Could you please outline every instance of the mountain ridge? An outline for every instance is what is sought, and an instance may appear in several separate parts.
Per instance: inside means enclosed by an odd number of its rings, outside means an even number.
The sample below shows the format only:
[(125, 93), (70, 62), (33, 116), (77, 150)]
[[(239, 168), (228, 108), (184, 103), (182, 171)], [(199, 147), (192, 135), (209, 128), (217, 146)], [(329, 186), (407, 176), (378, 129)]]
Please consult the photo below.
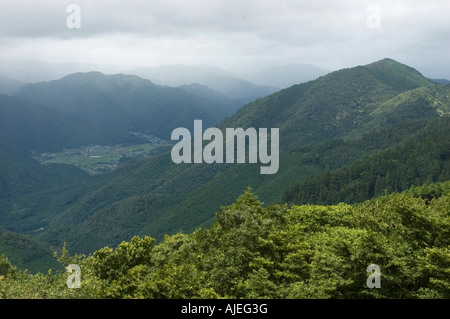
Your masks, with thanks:
[[(436, 87), (427, 80), (418, 80), (416, 70), (395, 62), (396, 66), (407, 80), (400, 82), (395, 77), (387, 81), (380, 79), (364, 66), (359, 66), (330, 73), (316, 80), (290, 87), (250, 103), (219, 124), (218, 128), (233, 127), (272, 127), (280, 123), (280, 134), (294, 132), (289, 138), (293, 143), (281, 142), (281, 156), (284, 168), (279, 171), (284, 177), (277, 180), (278, 176), (268, 177), (259, 176), (257, 170), (250, 165), (210, 166), (171, 165), (167, 154), (159, 158), (164, 162), (169, 161), (163, 170), (152, 176), (162, 183), (158, 185), (148, 180), (144, 182), (143, 176), (150, 176), (145, 168), (146, 162), (145, 158), (128, 164), (137, 166), (131, 170), (137, 169), (133, 183), (127, 182), (128, 176), (124, 175), (120, 182), (111, 180), (110, 189), (114, 189), (120, 184), (128, 191), (132, 189), (134, 184), (146, 185), (148, 192), (136, 191), (124, 197), (121, 191), (116, 191), (119, 196), (117, 202), (105, 203), (99, 211), (101, 215), (86, 218), (83, 228), (86, 236), (88, 229), (99, 231), (92, 222), (103, 227), (108, 227), (99, 217), (118, 213), (131, 214), (134, 210), (129, 208), (135, 205), (135, 216), (137, 224), (142, 225), (142, 232), (162, 235), (166, 232), (180, 231), (190, 231), (199, 224), (206, 224), (213, 217), (212, 212), (222, 204), (232, 202), (240, 191), (250, 184), (256, 190), (262, 189), (269, 185), (280, 187), (289, 175), (289, 181), (308, 177), (308, 169), (318, 172), (324, 169), (313, 165), (303, 167), (294, 163), (306, 154), (288, 155), (310, 145), (331, 138), (357, 140), (364, 134), (370, 134), (371, 130), (387, 125), (392, 127), (406, 121), (424, 120), (441, 116), (436, 112), (429, 113), (430, 104), (418, 103), (413, 114), (408, 114), (407, 109), (395, 105), (401, 105), (402, 99), (406, 97), (405, 104), (416, 94), (409, 93), (422, 88), (425, 95), (437, 101), (435, 95), (426, 93)], [(385, 70), (391, 69), (392, 60), (383, 60), (375, 64), (370, 67)], [(374, 112), (384, 104), (390, 105), (389, 112)], [(308, 140), (303, 137), (303, 132), (316, 134), (314, 138)], [(144, 214), (145, 210), (156, 218), (150, 223)], [(351, 111), (355, 114), (348, 119), (338, 117)], [(215, 208), (204, 204), (204, 198), (210, 198)], [(394, 120), (386, 122), (385, 118), (374, 116), (373, 112), (380, 114)], [(403, 138), (415, 130), (412, 125), (404, 134)], [(298, 134), (298, 126), (304, 124), (306, 128)], [(358, 156), (366, 156), (378, 148), (374, 149)], [(342, 132), (336, 135), (336, 127), (340, 127)], [(191, 181), (190, 185), (182, 186), (187, 180)], [(83, 240), (74, 233), (77, 242)], [(377, 72), (385, 79), (386, 73)], [(395, 104), (393, 102), (397, 96), (401, 96)], [(445, 92), (446, 87), (438, 87)], [(398, 114), (400, 118), (392, 117)], [(174, 205), (174, 200), (180, 203)]]
[(72, 188), (53, 194), (47, 193), (49, 201), (47, 211), (41, 207), (40, 196), (29, 196), (28, 202), (15, 198), (16, 204), (20, 203), (30, 211), (43, 211), (42, 216), (35, 215), (35, 225), (44, 229), (33, 236), (57, 247), (66, 241), (71, 250), (78, 252), (89, 252), (105, 245), (114, 245), (137, 234), (149, 234), (160, 239), (166, 234), (172, 234), (179, 231), (187, 232), (210, 224), (221, 205), (232, 203), (247, 186), (251, 186), (268, 205), (281, 201), (282, 195), (294, 182), (301, 182), (316, 173), (339, 169), (387, 148), (392, 148), (407, 142), (411, 135), (431, 120), (442, 117), (448, 113), (450, 86), (434, 84), (414, 69), (389, 59), (385, 59), (366, 66), (361, 66), (335, 71), (309, 82), (301, 83), (260, 98), (246, 105), (217, 124), (218, 128), (235, 127), (280, 127), (280, 172), (274, 176), (260, 176), (255, 165), (184, 164), (176, 165), (171, 162), (169, 152), (146, 158), (133, 159), (124, 163), (116, 170), (103, 175), (89, 178), (87, 184), (75, 183)]
[(94, 71), (86, 73), (76, 73), (57, 80), (24, 85), (16, 94), (20, 98), (54, 107), (68, 113), (78, 121), (106, 127), (112, 127), (125, 134), (130, 131), (140, 131), (144, 133), (148, 133), (160, 138), (169, 139), (173, 129), (184, 126), (191, 127), (194, 119), (202, 119), (205, 126), (211, 126), (234, 111), (236, 106), (228, 104), (223, 104), (219, 101), (207, 99), (199, 95), (195, 95), (183, 89), (160, 86), (155, 84), (149, 80), (133, 75), (118, 74), (114, 75), (108, 75)]
[[(389, 59), (384, 59), (366, 66), (358, 66), (332, 72), (313, 81), (292, 86), (256, 101), (242, 108), (221, 123), (221, 127), (278, 127), (282, 130), (289, 133), (280, 137), (281, 147), (292, 148), (293, 144), (314, 142), (324, 138), (340, 136), (344, 137), (363, 124), (362, 118), (369, 116), (378, 107), (377, 103), (394, 97), (404, 91), (426, 85), (432, 85), (432, 82), (423, 77), (414, 69)], [(406, 83), (397, 83), (398, 79), (394, 78), (385, 80), (392, 69), (392, 63), (396, 68), (391, 72), (400, 73)], [(389, 80), (393, 85), (388, 84)]]

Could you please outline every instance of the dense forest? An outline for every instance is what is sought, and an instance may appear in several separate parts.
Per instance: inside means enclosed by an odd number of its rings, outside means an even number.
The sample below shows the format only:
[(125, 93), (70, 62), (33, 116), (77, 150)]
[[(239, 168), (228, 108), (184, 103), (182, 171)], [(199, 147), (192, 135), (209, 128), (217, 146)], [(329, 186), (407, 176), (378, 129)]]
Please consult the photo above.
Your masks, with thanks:
[[(353, 203), (360, 202), (385, 193), (400, 192), (407, 189), (412, 185), (421, 185), (427, 183), (450, 181), (450, 117), (445, 116), (430, 121), (416, 131), (410, 138), (406, 138), (404, 142), (393, 147), (379, 150), (367, 157), (335, 170), (329, 169), (323, 172), (310, 176), (300, 183), (297, 183), (284, 193), (283, 200), (288, 203), (297, 204), (315, 203), (320, 204), (336, 204), (340, 202)], [(371, 139), (378, 142), (383, 142), (377, 135)], [(347, 154), (345, 147), (341, 147), (342, 154)], [(335, 161), (329, 161), (329, 167), (333, 167)], [(368, 142), (363, 149), (373, 143)], [(352, 144), (346, 143), (347, 149)]]
[[(280, 127), (280, 170), (272, 176), (262, 176), (255, 164), (173, 164), (168, 151), (135, 158), (124, 158), (116, 169), (92, 176), (72, 165), (70, 161), (42, 165), (29, 156), (86, 145), (87, 141), (105, 145), (145, 143), (141, 138), (128, 132), (138, 128), (135, 121), (144, 121), (143, 127), (151, 127), (160, 120), (173, 128), (177, 126), (189, 127), (198, 116), (206, 123), (214, 123), (191, 106), (202, 105), (205, 115), (219, 109), (233, 113), (232, 106), (221, 98), (213, 103), (211, 94), (201, 103), (202, 96), (192, 96), (187, 100), (186, 92), (164, 88), (134, 76), (108, 76), (97, 73), (75, 74), (62, 79), (23, 87), (14, 97), (2, 97), (6, 102), (0, 102), (0, 112), (6, 124), (0, 128), (0, 193), (0, 229), (22, 234), (50, 246), (59, 247), (65, 242), (70, 251), (87, 254), (107, 245), (113, 247), (136, 236), (150, 235), (160, 242), (165, 234), (190, 233), (198, 227), (210, 227), (215, 220), (214, 212), (234, 201), (249, 185), (264, 203), (317, 204), (356, 203), (393, 191), (399, 192), (414, 185), (447, 180), (448, 124), (450, 85), (435, 84), (410, 67), (388, 58), (368, 65), (339, 70), (305, 83), (298, 84), (250, 102), (219, 123), (214, 122), (218, 128)], [(163, 119), (175, 119), (174, 114), (183, 115), (171, 106), (179, 106), (179, 99), (193, 102), (185, 107), (193, 112), (183, 120), (167, 123)], [(166, 140), (168, 130), (164, 123), (165, 130), (144, 131)], [(104, 120), (103, 113), (111, 115), (111, 121)], [(154, 116), (145, 115), (152, 110), (159, 110)], [(25, 264), (17, 257), (15, 264)], [(199, 94), (198, 90), (192, 89), (188, 92)], [(88, 115), (90, 124), (83, 120)], [(42, 270), (33, 266), (31, 271)]]
[[(80, 267), (80, 288), (68, 288), (70, 274), (63, 271), (33, 274), (18, 270), (4, 255), (0, 256), (0, 298), (221, 298), (433, 298), (450, 298), (450, 181), (409, 188), (406, 192), (386, 195), (358, 204), (316, 205), (291, 206), (285, 205), (272, 205), (265, 207), (249, 189), (239, 196), (234, 204), (222, 207), (216, 214), (216, 220), (211, 227), (197, 230), (189, 234), (179, 233), (166, 237), (159, 243), (149, 236), (136, 236), (114, 248), (104, 247), (89, 255), (71, 255), (65, 246), (55, 252), (55, 257), (64, 267), (75, 264)], [(380, 268), (380, 289), (368, 289), (368, 266), (375, 264)]]
[[(199, 85), (176, 88), (163, 87), (135, 76), (103, 74), (96, 72), (74, 74), (59, 80), (26, 85), (13, 96), (0, 95), (0, 298), (275, 298), (450, 298), (449, 224), (450, 202), (450, 85), (433, 83), (414, 69), (390, 59), (385, 59), (371, 64), (340, 70), (259, 98), (237, 109), (239, 102)], [(280, 128), (279, 172), (272, 175), (261, 175), (258, 164), (174, 164), (169, 151), (175, 142), (166, 140), (176, 126), (188, 127), (198, 118), (219, 128)], [(372, 274), (366, 270), (370, 264), (380, 267), (382, 289), (371, 289), (366, 285)], [(64, 269), (78, 264), (81, 277), (81, 288), (69, 288), (66, 280), (75, 278)], [(95, 160), (107, 167), (114, 158), (116, 166), (102, 170), (88, 170), (90, 161)]]

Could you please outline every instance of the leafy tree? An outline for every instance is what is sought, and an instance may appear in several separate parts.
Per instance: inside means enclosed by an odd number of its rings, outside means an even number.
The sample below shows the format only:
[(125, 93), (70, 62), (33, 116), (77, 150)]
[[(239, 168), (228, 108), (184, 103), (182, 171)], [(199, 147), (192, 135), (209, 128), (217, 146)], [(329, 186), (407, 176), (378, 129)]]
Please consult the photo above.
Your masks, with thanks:
[[(82, 286), (78, 289), (69, 289), (66, 284), (68, 273), (60, 272), (34, 275), (16, 269), (5, 256), (0, 256), (0, 298), (261, 298), (328, 298), (343, 299), (366, 298), (450, 298), (449, 252), (450, 236), (450, 182), (412, 188), (400, 194), (390, 194), (358, 204), (284, 206), (276, 205), (265, 207), (249, 189), (236, 199), (236, 203), (221, 208), (213, 225), (205, 229), (199, 229), (189, 234), (177, 233), (158, 243), (151, 237), (134, 237), (128, 242), (123, 242), (114, 249), (105, 246), (89, 256), (79, 255), (71, 256), (65, 246), (55, 256), (65, 266), (72, 263), (78, 264), (82, 272)], [(381, 272), (381, 289), (370, 289), (366, 283), (368, 278), (367, 265), (378, 264)]]

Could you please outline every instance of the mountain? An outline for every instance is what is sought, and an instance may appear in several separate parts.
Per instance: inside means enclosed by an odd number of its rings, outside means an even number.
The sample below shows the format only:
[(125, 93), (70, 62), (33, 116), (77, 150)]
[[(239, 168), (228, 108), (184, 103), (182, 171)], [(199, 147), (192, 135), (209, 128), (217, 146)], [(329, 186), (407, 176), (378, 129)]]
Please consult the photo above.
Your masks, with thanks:
[(272, 93), (278, 90), (276, 87), (256, 85), (248, 80), (243, 79), (228, 71), (218, 68), (206, 66), (169, 65), (165, 66), (133, 69), (128, 72), (135, 74), (161, 85), (166, 85), (174, 87), (193, 84), (200, 84), (206, 86), (227, 96), (232, 99), (237, 103), (242, 106), (249, 102)]
[(168, 85), (173, 87), (195, 83), (202, 84), (209, 79), (217, 77), (226, 78), (235, 78), (234, 74), (224, 69), (202, 65), (198, 66), (192, 65), (163, 65), (165, 66), (151, 67), (141, 67), (129, 71), (130, 74), (135, 74), (144, 78), (148, 78), (153, 82), (163, 85)]
[(426, 78), (419, 72), (413, 68), (388, 58), (387, 58), (380, 61), (372, 63), (366, 66), (365, 67), (373, 74), (379, 79), (383, 81), (391, 86), (396, 89), (401, 91), (409, 89), (413, 89), (422, 86), (430, 84), (430, 80)]
[(239, 76), (242, 78), (258, 85), (275, 87), (282, 89), (298, 84), (310, 81), (327, 74), (332, 71), (326, 69), (307, 64), (291, 64), (289, 65), (284, 65), (275, 67), (271, 67), (250, 73), (244, 73)]
[[(34, 229), (35, 221), (33, 216), (42, 210), (27, 211), (26, 204), (31, 196), (36, 196), (43, 206), (47, 205), (37, 194), (44, 190), (58, 192), (62, 188), (87, 179), (87, 173), (78, 168), (71, 165), (54, 164), (48, 165), (41, 165), (34, 161), (31, 156), (36, 152), (52, 152), (59, 151), (66, 147), (74, 147), (91, 143), (97, 143), (110, 142), (116, 139), (121, 141), (136, 142), (141, 140), (136, 137), (122, 135), (112, 130), (102, 130), (75, 122), (70, 116), (56, 109), (47, 106), (31, 103), (15, 97), (0, 95), (0, 230), (8, 229), (18, 231), (28, 231)], [(10, 225), (18, 225), (14, 228)]]
[(354, 163), (345, 166), (337, 170), (315, 174), (301, 182), (294, 185), (284, 193), (283, 201), (292, 204), (306, 204), (310, 203), (331, 205), (343, 202), (350, 204), (360, 202), (389, 193), (395, 192), (399, 193), (408, 189), (413, 185), (422, 185), (432, 183), (450, 181), (450, 117), (449, 115), (427, 121), (425, 125), (404, 142), (397, 146), (379, 151)]
[(44, 152), (48, 152), (61, 150), (65, 147), (74, 147), (82, 145), (100, 143), (111, 143), (115, 141), (128, 142), (137, 142), (141, 140), (129, 134), (116, 131), (113, 127), (105, 128), (100, 128), (81, 122), (75, 121), (73, 117), (65, 112), (46, 105), (42, 105), (19, 98), (4, 95), (0, 95), (0, 148), (2, 151), (0, 154), (0, 160), (15, 158), (19, 157), (24, 160), (27, 160), (33, 150)]
[(12, 264), (22, 270), (27, 270), (32, 273), (39, 273), (46, 274), (49, 268), (60, 271), (64, 270), (54, 257), (52, 253), (44, 243), (38, 242), (27, 236), (16, 233), (0, 230), (0, 257), (2, 254), (7, 255)]
[(0, 73), (0, 94), (12, 95), (13, 94), (21, 87), (22, 83), (16, 80), (4, 75)]
[(119, 74), (115, 75), (108, 75), (98, 72), (88, 72), (69, 75), (59, 80), (24, 85), (16, 94), (20, 98), (56, 108), (68, 114), (79, 122), (107, 129), (111, 129), (124, 134), (130, 131), (136, 131), (150, 134), (163, 139), (170, 139), (171, 131), (178, 127), (193, 127), (193, 119), (202, 119), (205, 126), (210, 126), (215, 124), (225, 117), (232, 114), (236, 108), (227, 101), (222, 104), (216, 100), (203, 98), (199, 95), (194, 95), (183, 89), (156, 85), (150, 81), (135, 76)]
[[(448, 112), (447, 87), (434, 85), (415, 70), (388, 59), (373, 64), (333, 72), (314, 81), (296, 85), (250, 103), (219, 124), (222, 129), (228, 127), (279, 127), (281, 144), (280, 171), (273, 176), (261, 176), (255, 165), (173, 165), (168, 153), (155, 158), (130, 161), (109, 176), (104, 186), (88, 194), (48, 224), (49, 232), (44, 231), (42, 239), (63, 241), (62, 234), (69, 234), (75, 249), (95, 249), (91, 244), (102, 242), (102, 238), (108, 238), (105, 242), (117, 243), (121, 238), (130, 237), (138, 228), (140, 233), (149, 233), (157, 237), (180, 230), (189, 231), (200, 225), (211, 223), (214, 211), (224, 204), (231, 203), (246, 186), (252, 186), (266, 204), (280, 201), (284, 192), (292, 183), (301, 181), (330, 167), (338, 169), (387, 147), (393, 147), (402, 143), (428, 121)], [(60, 228), (63, 220), (74, 220), (70, 229)], [(50, 229), (58, 229), (58, 237), (50, 236)], [(379, 138), (373, 139), (373, 130), (378, 130)]]
[(444, 79), (430, 79), (432, 82), (440, 84), (450, 84), (450, 80)]
[(237, 100), (230, 97), (224, 94), (210, 88), (210, 87), (196, 83), (192, 84), (188, 84), (177, 87), (193, 95), (198, 96), (212, 103), (218, 103), (224, 107), (216, 111), (221, 118), (224, 118), (230, 116), (242, 106)]
[[(380, 180), (376, 192), (366, 192), (367, 197), (374, 196), (389, 184), (402, 183), (401, 188), (406, 189), (414, 183), (427, 183), (429, 174), (433, 179), (446, 179), (448, 158), (444, 150), (448, 145), (447, 116), (450, 112), (450, 86), (435, 84), (410, 67), (389, 59), (385, 59), (371, 64), (332, 72), (315, 80), (295, 85), (249, 103), (216, 125), (220, 128), (280, 128), (280, 169), (276, 175), (261, 175), (257, 164), (173, 164), (169, 152), (126, 161), (115, 170), (98, 176), (94, 176), (52, 189), (45, 189), (23, 197), (17, 196), (3, 203), (3, 210), (9, 217), (7, 229), (26, 233), (43, 242), (60, 248), (65, 241), (70, 251), (88, 253), (107, 245), (113, 246), (136, 235), (150, 235), (162, 241), (165, 234), (192, 231), (212, 224), (221, 206), (231, 204), (249, 185), (266, 205), (283, 202), (283, 196), (295, 185), (307, 180), (312, 184), (315, 177), (322, 182), (333, 172), (352, 167), (351, 174), (340, 174), (343, 185), (352, 193), (360, 184), (372, 188), (365, 178), (367, 174), (372, 178), (374, 171), (367, 168), (378, 160), (394, 165), (393, 176)], [(143, 94), (132, 84), (133, 90), (127, 91), (115, 84), (119, 79), (127, 82), (141, 79), (116, 76), (112, 82), (99, 81), (102, 85), (90, 79), (80, 79), (79, 91), (88, 93), (99, 102), (103, 97), (118, 107), (109, 109), (110, 104), (102, 103), (103, 111), (109, 110), (113, 120), (131, 99)], [(68, 92), (59, 94), (60, 109), (75, 112), (74, 93), (63, 87)], [(193, 92), (204, 97), (215, 92), (195, 85), (177, 89)], [(150, 82), (143, 81), (143, 90), (164, 89)], [(56, 94), (58, 88), (52, 88), (51, 94), (34, 94), (44, 103), (46, 98)], [(322, 187), (338, 199), (341, 194), (335, 193), (326, 184)], [(436, 149), (419, 158), (420, 153), (427, 152), (428, 144)], [(103, 79), (102, 75), (83, 74), (83, 76)], [(413, 168), (415, 177), (404, 179)], [(81, 86), (86, 80), (91, 91)], [(18, 206), (24, 215), (14, 214)], [(27, 214), (33, 217), (27, 226)], [(127, 116), (122, 116), (119, 120), (126, 122)], [(375, 173), (382, 176), (384, 172), (380, 170)], [(54, 96), (51, 105), (58, 100)], [(427, 167), (427, 163), (433, 163), (432, 167)], [(414, 152), (407, 154), (410, 147)], [(108, 83), (109, 89), (102, 87)], [(362, 200), (364, 196), (354, 199)]]
[[(399, 121), (425, 116), (437, 116), (438, 111), (434, 106), (426, 105), (421, 111), (429, 115), (413, 112), (405, 112), (398, 103), (395, 107), (391, 100), (396, 98), (401, 93), (423, 86), (431, 86), (432, 82), (428, 80), (415, 70), (409, 67), (389, 59), (387, 59), (365, 66), (359, 66), (330, 73), (313, 81), (293, 86), (258, 100), (239, 110), (232, 116), (221, 123), (221, 127), (278, 127), (283, 134), (280, 134), (280, 144), (285, 150), (294, 149), (300, 145), (316, 142), (326, 139), (356, 135), (387, 124), (394, 124)], [(424, 101), (418, 100), (419, 104)]]

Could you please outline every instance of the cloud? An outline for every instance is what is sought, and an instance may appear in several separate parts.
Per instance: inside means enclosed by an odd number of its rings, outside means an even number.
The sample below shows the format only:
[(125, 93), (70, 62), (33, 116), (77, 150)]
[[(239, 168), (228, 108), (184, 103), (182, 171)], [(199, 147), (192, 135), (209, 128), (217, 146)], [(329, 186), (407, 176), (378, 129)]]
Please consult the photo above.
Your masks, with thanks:
[[(246, 64), (286, 64), (294, 62), (315, 64), (332, 69), (366, 63), (386, 57), (397, 58), (416, 67), (425, 66), (431, 73), (430, 60), (441, 63), (441, 68), (434, 68), (433, 75), (438, 76), (436, 72), (450, 66), (448, 51), (450, 2), (443, 0), (420, 1), (416, 0), (391, 1), (383, 0), (302, 1), (298, 0), (155, 0), (150, 1), (138, 0), (125, 1), (103, 0), (88, 1), (84, 0), (1, 0), (0, 5), (0, 58), (35, 59), (59, 62), (79, 62), (151, 65), (166, 64), (211, 64), (224, 67)], [(65, 11), (72, 2), (81, 8), (81, 29), (69, 29), (66, 24), (69, 14)], [(369, 4), (374, 4), (380, 8), (381, 29), (370, 29), (367, 24)]]

